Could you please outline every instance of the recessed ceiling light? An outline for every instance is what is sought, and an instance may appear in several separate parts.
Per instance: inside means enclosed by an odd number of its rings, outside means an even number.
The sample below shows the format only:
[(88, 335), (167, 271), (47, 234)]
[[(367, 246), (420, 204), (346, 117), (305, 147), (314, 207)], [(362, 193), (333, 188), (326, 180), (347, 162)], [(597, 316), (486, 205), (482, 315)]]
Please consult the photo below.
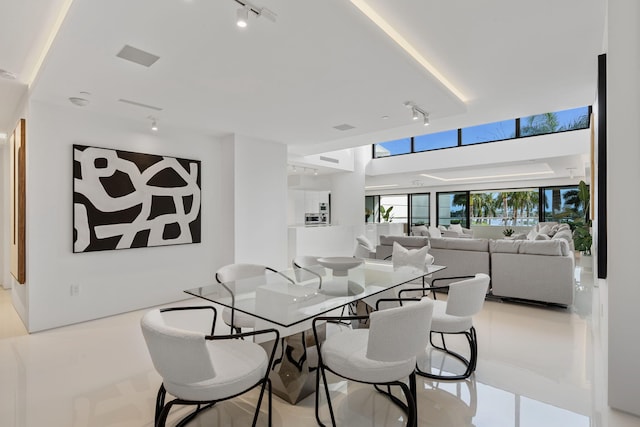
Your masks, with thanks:
[(71, 103), (77, 106), (84, 107), (90, 103), (90, 102), (88, 99), (80, 97), (70, 97), (68, 98)]
[(7, 139), (8, 137), (7, 133), (3, 132), (0, 132), (0, 140), (4, 140), (3, 141)]
[(389, 116), (387, 115), (385, 115), (381, 117), (384, 121), (385, 120), (389, 119)]

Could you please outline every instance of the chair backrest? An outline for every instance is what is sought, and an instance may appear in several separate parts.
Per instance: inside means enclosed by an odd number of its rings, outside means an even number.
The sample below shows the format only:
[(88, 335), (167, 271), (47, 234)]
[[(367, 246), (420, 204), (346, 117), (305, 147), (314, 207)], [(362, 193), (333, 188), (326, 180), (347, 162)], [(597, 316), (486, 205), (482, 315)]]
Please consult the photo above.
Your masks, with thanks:
[(479, 312), (482, 309), (490, 281), (490, 277), (486, 274), (482, 273), (477, 273), (474, 278), (452, 283), (450, 285), (447, 300), (447, 304), (446, 313), (450, 315), (463, 317), (472, 316)]
[(318, 257), (312, 256), (298, 256), (293, 258), (292, 263), (296, 280), (301, 281), (316, 279), (320, 276), (324, 276), (326, 272), (325, 268), (318, 263)]
[(141, 319), (141, 328), (150, 355), (155, 368), (165, 381), (178, 384), (194, 383), (215, 377), (215, 371), (206, 344), (205, 335), (201, 333), (172, 327), (166, 324), (162, 314), (159, 309), (154, 309), (147, 312)]
[(239, 263), (237, 264), (229, 264), (224, 266), (217, 270), (215, 277), (218, 282), (222, 283), (245, 279), (262, 276), (266, 273), (267, 267), (263, 265), (255, 264)]
[(376, 311), (370, 314), (369, 338), (366, 356), (371, 359), (385, 362), (402, 361), (415, 357), (426, 348), (431, 327), (431, 320), (433, 312), (433, 302), (425, 298), (418, 302), (404, 305), (400, 307)]

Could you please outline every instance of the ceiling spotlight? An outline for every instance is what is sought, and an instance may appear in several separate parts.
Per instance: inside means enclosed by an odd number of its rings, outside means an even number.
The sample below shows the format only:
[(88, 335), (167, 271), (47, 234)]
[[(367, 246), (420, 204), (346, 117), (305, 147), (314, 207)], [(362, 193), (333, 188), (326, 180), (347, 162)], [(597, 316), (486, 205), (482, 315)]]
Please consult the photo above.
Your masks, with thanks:
[(424, 126), (429, 126), (429, 113), (415, 104), (415, 103), (411, 101), (407, 101), (402, 104), (407, 108), (411, 109), (412, 113), (412, 119), (414, 120), (418, 120), (420, 116), (421, 114), (423, 118), (423, 122)]
[(252, 12), (258, 17), (264, 16), (273, 22), (275, 22), (276, 18), (276, 14), (268, 9), (263, 7), (258, 7), (252, 4), (245, 0), (233, 0), (241, 6), (237, 11), (237, 18), (236, 22), (237, 26), (243, 28), (247, 27), (248, 23), (249, 13)]
[(151, 125), (150, 129), (155, 132), (158, 131), (157, 119), (155, 117), (151, 116), (149, 116), (148, 119), (151, 120)]
[(314, 169), (314, 175), (317, 176), (318, 174), (318, 170), (316, 169)]
[(244, 28), (247, 26), (248, 20), (249, 8), (246, 4), (244, 6), (238, 9), (237, 12), (237, 19), (236, 23), (238, 27)]

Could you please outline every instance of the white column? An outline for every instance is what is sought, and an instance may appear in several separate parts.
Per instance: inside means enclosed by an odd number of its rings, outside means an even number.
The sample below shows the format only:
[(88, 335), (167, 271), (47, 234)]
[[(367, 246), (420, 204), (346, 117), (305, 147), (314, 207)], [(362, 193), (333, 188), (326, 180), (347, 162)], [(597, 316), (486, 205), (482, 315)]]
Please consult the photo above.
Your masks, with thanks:
[(608, 161), (607, 166), (608, 263), (609, 315), (608, 353), (609, 403), (611, 407), (639, 415), (638, 397), (640, 393), (640, 370), (637, 365), (640, 358), (640, 343), (637, 338), (637, 329), (640, 324), (640, 311), (637, 306), (640, 299), (640, 289), (637, 264), (640, 257), (640, 247), (635, 240), (633, 230), (637, 223), (637, 214), (640, 210), (640, 199), (637, 195), (640, 178), (640, 147), (638, 140), (640, 132), (640, 54), (640, 4), (637, 0), (608, 0), (607, 98)]

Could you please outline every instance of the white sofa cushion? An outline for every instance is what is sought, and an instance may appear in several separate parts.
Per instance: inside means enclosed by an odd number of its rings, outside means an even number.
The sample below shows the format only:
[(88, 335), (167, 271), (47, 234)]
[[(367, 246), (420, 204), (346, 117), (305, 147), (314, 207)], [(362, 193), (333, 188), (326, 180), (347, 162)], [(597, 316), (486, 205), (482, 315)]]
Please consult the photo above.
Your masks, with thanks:
[(520, 241), (519, 252), (521, 254), (539, 255), (558, 256), (566, 256), (570, 254), (569, 244), (563, 239), (555, 239), (557, 240), (537, 241)]
[(392, 260), (394, 268), (405, 266), (413, 267), (420, 270), (424, 270), (427, 265), (433, 264), (434, 258), (428, 254), (429, 247), (425, 246), (419, 249), (409, 249), (402, 247), (397, 241), (393, 241), (393, 245)]
[(424, 246), (428, 246), (430, 240), (426, 237), (420, 236), (392, 236), (380, 235), (380, 245), (385, 245), (392, 246), (394, 242), (398, 242), (402, 246), (406, 248), (408, 247), (419, 248)]
[(425, 226), (413, 226), (411, 229), (411, 235), (414, 236), (429, 236), (429, 232), (427, 227)]
[(357, 243), (361, 245), (365, 248), (371, 252), (375, 252), (375, 247), (371, 241), (365, 236), (364, 235), (360, 235), (356, 237), (356, 239)]
[(535, 236), (534, 241), (546, 240), (550, 240), (550, 237), (545, 233), (541, 232)]
[(461, 225), (459, 224), (452, 224), (449, 226), (449, 230), (454, 231), (459, 233), (463, 233), (463, 230)]
[(481, 251), (488, 252), (489, 248), (489, 243), (488, 239), (475, 239), (467, 238), (469, 239), (449, 238), (430, 238), (430, 244), (432, 248), (454, 250)]
[(508, 253), (512, 253), (517, 254), (519, 250), (520, 244), (521, 242), (518, 240), (513, 240), (502, 239), (498, 240), (490, 240), (489, 245), (490, 252)]

